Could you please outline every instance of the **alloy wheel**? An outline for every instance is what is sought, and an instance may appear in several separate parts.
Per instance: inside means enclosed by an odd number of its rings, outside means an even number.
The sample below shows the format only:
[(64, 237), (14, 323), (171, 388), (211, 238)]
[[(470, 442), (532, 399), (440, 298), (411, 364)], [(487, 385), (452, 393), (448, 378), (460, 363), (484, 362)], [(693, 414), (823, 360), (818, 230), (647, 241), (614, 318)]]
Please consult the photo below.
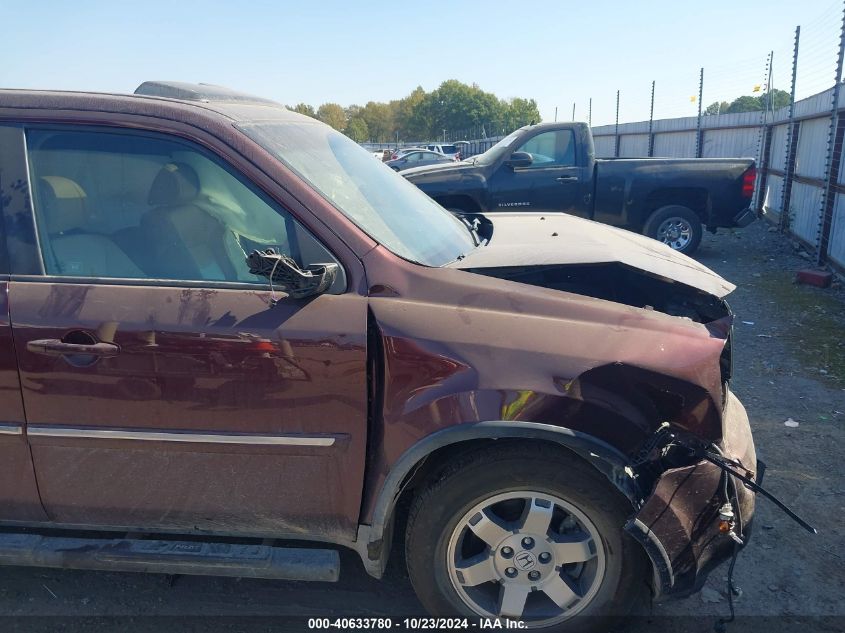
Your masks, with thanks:
[(483, 617), (504, 617), (523, 620), (531, 627), (550, 626), (573, 616), (587, 606), (599, 589), (605, 573), (605, 558), (600, 535), (592, 521), (578, 508), (554, 495), (530, 491), (516, 491), (496, 495), (474, 506), (457, 523), (447, 547), (449, 577), (461, 600), (474, 612)]
[(670, 217), (663, 221), (658, 228), (657, 233), (657, 239), (677, 251), (683, 251), (690, 244), (693, 234), (693, 227), (687, 219), (679, 217)]

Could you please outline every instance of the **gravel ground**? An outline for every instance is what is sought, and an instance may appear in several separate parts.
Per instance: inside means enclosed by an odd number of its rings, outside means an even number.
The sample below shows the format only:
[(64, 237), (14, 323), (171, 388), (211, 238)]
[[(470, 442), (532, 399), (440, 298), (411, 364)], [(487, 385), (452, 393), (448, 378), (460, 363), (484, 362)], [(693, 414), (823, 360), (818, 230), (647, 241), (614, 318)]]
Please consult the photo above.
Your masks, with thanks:
[[(820, 530), (816, 537), (806, 533), (765, 499), (758, 500), (755, 535), (736, 565), (735, 580), (744, 592), (735, 605), (741, 619), (728, 631), (842, 631), (845, 627), (845, 545), (842, 522), (845, 515), (845, 471), (842, 462), (845, 409), (845, 294), (841, 286), (823, 290), (793, 284), (795, 270), (810, 265), (789, 240), (759, 222), (743, 230), (706, 237), (697, 257), (739, 286), (730, 299), (737, 316), (734, 390), (749, 410), (759, 454), (768, 464), (765, 486)], [(421, 611), (396, 555), (384, 583), (368, 578), (354, 554), (343, 552), (342, 581), (332, 584), (149, 575), (14, 568), (0, 570), (0, 614), (17, 617), (5, 619), (4, 630), (110, 631), (115, 630), (287, 630), (283, 616), (401, 616)], [(624, 628), (627, 633), (650, 631), (711, 631), (717, 617), (727, 614), (726, 564), (714, 571), (703, 592), (688, 599), (652, 606), (649, 613)], [(789, 418), (799, 426), (784, 426)]]

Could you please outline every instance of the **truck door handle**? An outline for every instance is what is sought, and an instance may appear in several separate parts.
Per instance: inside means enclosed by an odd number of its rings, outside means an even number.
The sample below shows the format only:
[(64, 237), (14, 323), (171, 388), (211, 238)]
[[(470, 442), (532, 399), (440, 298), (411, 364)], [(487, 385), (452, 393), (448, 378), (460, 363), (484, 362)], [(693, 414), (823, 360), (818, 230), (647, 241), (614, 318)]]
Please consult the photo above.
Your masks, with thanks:
[(577, 181), (579, 177), (575, 176), (561, 176), (556, 178), (557, 182), (562, 182)]
[(66, 343), (58, 339), (41, 339), (27, 342), (26, 346), (28, 351), (34, 353), (47, 356), (59, 356), (75, 354), (95, 355), (101, 357), (112, 357), (117, 355), (120, 350), (119, 346), (113, 343), (104, 342), (78, 343)]

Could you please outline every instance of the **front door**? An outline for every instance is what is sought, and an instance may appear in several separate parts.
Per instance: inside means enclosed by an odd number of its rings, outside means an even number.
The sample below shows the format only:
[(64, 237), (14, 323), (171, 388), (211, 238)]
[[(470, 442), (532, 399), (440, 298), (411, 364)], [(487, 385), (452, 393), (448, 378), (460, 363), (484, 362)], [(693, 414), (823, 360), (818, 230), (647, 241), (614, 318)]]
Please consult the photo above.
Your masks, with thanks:
[[(347, 288), (342, 263), (287, 212), (215, 155), (176, 138), (129, 131), (67, 128), (24, 129), (41, 274), (11, 276), (10, 310), (36, 475), (45, 509), (55, 523), (274, 535), (313, 533), (350, 536), (356, 528), (363, 474), (366, 433), (366, 298)], [(292, 256), (300, 266), (333, 262), (341, 264), (341, 275), (325, 295), (295, 300), (248, 272), (246, 253), (269, 248)]]
[(532, 211), (548, 213), (561, 212), (585, 216), (581, 177), (581, 169), (577, 166), (574, 134), (571, 129), (540, 132), (512, 151), (530, 153), (533, 163), (524, 167), (515, 167), (505, 164), (500, 165), (490, 178), (491, 209), (501, 211)]

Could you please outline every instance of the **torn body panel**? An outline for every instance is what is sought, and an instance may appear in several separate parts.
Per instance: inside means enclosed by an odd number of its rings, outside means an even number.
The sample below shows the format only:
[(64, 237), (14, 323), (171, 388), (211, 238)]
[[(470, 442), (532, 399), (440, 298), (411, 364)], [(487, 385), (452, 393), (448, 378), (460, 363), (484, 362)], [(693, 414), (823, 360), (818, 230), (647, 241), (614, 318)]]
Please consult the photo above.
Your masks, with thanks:
[(373, 447), (362, 523), (367, 523), (389, 468), (405, 451), (431, 433), (448, 426), (488, 420), (531, 421), (557, 425), (594, 436), (630, 456), (668, 418), (680, 427), (715, 442), (721, 439), (722, 378), (718, 364), (727, 338), (700, 323), (618, 303), (454, 270), (378, 265), (375, 260), (389, 256), (377, 248), (365, 260), (371, 284), (370, 307), (383, 341), (383, 424), (374, 426)]
[[(437, 431), (499, 420), (512, 428), (538, 423), (588, 437), (617, 451), (623, 463), (613, 465), (615, 470), (642, 462), (642, 450), (664, 422), (709, 444), (726, 442), (723, 416), (726, 378), (720, 364), (730, 333), (730, 312), (725, 302), (697, 289), (645, 273), (641, 282), (647, 296), (642, 305), (574, 292), (578, 287), (549, 287), (460, 270), (378, 265), (384, 254), (378, 247), (365, 259), (370, 283), (370, 308), (382, 346), (379, 360), (381, 424), (372, 425), (370, 460), (361, 523), (379, 532), (402, 488), (384, 490), (392, 468)], [(632, 518), (643, 524), (656, 569), (662, 556), (665, 569), (656, 591), (669, 592), (685, 585), (711, 551), (720, 556), (726, 536), (712, 533), (714, 516), (718, 517), (720, 472), (716, 469), (684, 463), (675, 470), (652, 463), (630, 470), (631, 480), (625, 492), (632, 504)], [(663, 313), (668, 304), (652, 305), (661, 285), (674, 304), (684, 306), (681, 316)], [(674, 502), (671, 491), (687, 481), (689, 500)], [(384, 556), (379, 546), (368, 552), (373, 557)], [(374, 542), (381, 536), (372, 532), (365, 535)], [(678, 526), (687, 517), (692, 524)]]

